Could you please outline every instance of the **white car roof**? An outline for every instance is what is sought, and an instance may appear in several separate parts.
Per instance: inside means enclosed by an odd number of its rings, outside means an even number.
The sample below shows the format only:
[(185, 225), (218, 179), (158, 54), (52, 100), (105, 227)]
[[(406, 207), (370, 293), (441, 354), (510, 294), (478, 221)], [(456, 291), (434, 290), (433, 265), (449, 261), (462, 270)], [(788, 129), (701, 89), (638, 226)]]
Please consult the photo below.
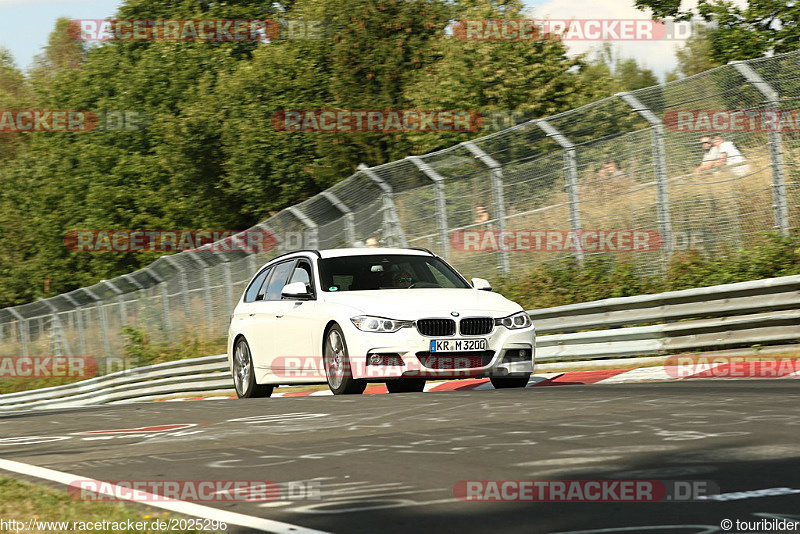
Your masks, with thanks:
[(329, 258), (351, 256), (358, 256), (380, 254), (397, 254), (406, 255), (431, 256), (427, 251), (417, 250), (402, 248), (389, 248), (367, 247), (360, 247), (358, 248), (346, 248), (323, 250), (319, 251), (322, 258)]

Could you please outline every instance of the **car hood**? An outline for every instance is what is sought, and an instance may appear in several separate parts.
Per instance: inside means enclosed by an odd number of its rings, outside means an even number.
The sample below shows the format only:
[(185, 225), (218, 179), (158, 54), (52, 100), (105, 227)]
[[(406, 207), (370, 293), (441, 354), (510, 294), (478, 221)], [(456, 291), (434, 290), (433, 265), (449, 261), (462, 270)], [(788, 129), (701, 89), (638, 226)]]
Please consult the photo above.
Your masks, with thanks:
[(366, 315), (372, 315), (397, 319), (411, 320), (423, 317), (449, 317), (453, 311), (463, 317), (472, 316), (484, 316), (503, 317), (522, 310), (521, 306), (496, 293), (471, 289), (455, 289), (443, 288), (421, 289), (399, 289), (335, 292), (325, 292), (323, 298), (325, 302), (349, 306)]

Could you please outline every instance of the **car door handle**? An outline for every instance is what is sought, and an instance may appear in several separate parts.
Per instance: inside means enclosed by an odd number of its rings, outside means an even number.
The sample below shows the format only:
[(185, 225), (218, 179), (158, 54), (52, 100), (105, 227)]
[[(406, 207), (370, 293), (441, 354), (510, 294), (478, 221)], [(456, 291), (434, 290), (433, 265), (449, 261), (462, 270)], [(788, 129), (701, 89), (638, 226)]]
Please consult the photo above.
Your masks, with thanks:
[(250, 313), (249, 316), (252, 317), (256, 315), (255, 313)]
[(277, 318), (281, 318), (285, 315), (283, 314), (276, 314), (275, 317)]

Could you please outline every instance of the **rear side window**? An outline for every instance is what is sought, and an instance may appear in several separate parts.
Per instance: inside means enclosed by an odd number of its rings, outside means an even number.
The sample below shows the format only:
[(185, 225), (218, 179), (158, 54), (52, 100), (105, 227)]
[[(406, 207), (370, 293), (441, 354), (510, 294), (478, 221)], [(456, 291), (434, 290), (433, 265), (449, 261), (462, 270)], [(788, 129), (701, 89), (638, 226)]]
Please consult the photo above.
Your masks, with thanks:
[(246, 291), (244, 301), (247, 302), (252, 302), (256, 300), (260, 289), (271, 270), (271, 267), (270, 267), (263, 270), (255, 277)]
[(267, 282), (266, 293), (266, 300), (274, 301), (277, 300), (281, 300), (281, 291), (286, 283), (289, 276), (295, 264), (295, 260), (291, 260), (279, 264), (274, 267), (272, 274)]

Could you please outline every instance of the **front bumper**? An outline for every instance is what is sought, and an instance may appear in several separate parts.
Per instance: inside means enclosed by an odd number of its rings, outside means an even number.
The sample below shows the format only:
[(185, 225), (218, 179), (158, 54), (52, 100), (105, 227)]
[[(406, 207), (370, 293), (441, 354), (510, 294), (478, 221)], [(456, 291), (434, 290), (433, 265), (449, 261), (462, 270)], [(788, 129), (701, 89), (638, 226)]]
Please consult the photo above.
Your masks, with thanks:
[[(535, 326), (517, 330), (510, 330), (502, 326), (495, 326), (490, 334), (475, 336), (450, 336), (434, 338), (421, 335), (416, 328), (404, 328), (394, 333), (374, 333), (362, 332), (351, 323), (343, 326), (354, 378), (374, 380), (408, 377), (439, 378), (456, 378), (521, 375), (533, 372), (535, 367)], [(430, 353), (431, 339), (487, 339), (487, 349), (482, 356), (475, 352), (460, 352)], [(391, 356), (390, 360), (400, 365), (372, 365), (369, 361), (372, 354)], [(448, 360), (453, 364), (448, 366)]]

